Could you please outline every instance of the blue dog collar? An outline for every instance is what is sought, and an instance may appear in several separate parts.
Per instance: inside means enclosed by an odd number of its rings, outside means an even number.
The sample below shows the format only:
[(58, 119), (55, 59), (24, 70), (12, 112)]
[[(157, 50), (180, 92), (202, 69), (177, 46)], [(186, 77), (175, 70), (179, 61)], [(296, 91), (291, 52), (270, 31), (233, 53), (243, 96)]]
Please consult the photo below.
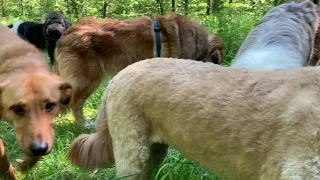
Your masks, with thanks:
[(155, 34), (156, 47), (157, 53), (157, 57), (160, 57), (161, 53), (161, 43), (160, 32), (161, 30), (159, 25), (158, 24), (157, 20), (154, 20), (153, 22), (153, 26)]

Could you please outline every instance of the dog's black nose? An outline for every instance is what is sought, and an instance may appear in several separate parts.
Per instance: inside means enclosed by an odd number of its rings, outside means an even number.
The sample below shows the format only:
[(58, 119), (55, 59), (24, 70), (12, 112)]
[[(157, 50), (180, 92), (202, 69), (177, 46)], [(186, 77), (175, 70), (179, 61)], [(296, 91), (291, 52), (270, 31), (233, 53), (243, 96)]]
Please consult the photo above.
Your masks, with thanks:
[(37, 156), (41, 156), (45, 155), (48, 149), (48, 144), (44, 142), (39, 142), (41, 143), (32, 143), (30, 146), (30, 151), (31, 151), (33, 155)]

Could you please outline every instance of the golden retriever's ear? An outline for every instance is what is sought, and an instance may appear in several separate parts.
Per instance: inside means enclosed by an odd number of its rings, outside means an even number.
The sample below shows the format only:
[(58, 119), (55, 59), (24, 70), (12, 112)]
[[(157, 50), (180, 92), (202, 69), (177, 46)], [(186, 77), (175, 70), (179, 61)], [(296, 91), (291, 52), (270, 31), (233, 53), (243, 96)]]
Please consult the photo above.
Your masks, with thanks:
[(211, 61), (215, 64), (220, 64), (222, 60), (223, 56), (222, 51), (216, 50), (214, 50), (214, 51), (210, 53)]
[(60, 102), (64, 105), (70, 104), (69, 103), (71, 99), (72, 93), (72, 89), (71, 85), (67, 82), (64, 82), (60, 84), (59, 89), (61, 93), (61, 98)]
[(223, 40), (219, 37), (215, 35), (209, 35), (208, 38), (208, 52), (210, 56), (212, 62), (216, 64), (220, 64), (222, 61), (224, 56), (223, 52), (224, 44)]

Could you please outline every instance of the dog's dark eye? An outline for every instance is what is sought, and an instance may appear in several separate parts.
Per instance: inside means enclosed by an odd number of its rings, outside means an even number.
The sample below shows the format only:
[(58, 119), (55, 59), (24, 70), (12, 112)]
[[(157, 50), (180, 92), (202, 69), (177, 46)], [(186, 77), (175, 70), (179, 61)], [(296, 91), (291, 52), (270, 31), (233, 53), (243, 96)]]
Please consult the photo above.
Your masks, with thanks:
[(23, 107), (23, 106), (18, 105), (16, 106), (15, 106), (11, 108), (14, 112), (16, 115), (21, 116), (25, 115), (25, 111)]
[(45, 111), (47, 112), (51, 112), (54, 108), (56, 104), (54, 103), (47, 103), (45, 106)]

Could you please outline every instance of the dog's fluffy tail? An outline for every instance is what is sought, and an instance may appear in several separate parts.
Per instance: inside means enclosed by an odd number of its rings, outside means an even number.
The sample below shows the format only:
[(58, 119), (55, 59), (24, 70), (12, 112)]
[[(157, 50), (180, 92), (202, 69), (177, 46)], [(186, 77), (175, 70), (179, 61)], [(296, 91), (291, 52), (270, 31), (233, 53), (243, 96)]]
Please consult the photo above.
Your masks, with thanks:
[(78, 137), (72, 142), (70, 147), (68, 151), (67, 158), (73, 163), (86, 170), (92, 170), (98, 168), (107, 168), (111, 167), (114, 163), (114, 159), (112, 143), (111, 137), (109, 131), (106, 110), (106, 104), (108, 92), (106, 91), (102, 98), (102, 101), (99, 108), (99, 112), (98, 116), (96, 120), (96, 128), (97, 132), (89, 135), (87, 134), (83, 134)]
[(316, 5), (309, 1), (304, 1), (302, 2), (291, 2), (280, 5), (271, 9), (249, 33), (238, 51), (233, 64), (231, 65), (234, 67), (257, 69), (285, 69), (298, 68), (306, 65), (310, 55), (317, 25), (318, 18), (317, 7)]

